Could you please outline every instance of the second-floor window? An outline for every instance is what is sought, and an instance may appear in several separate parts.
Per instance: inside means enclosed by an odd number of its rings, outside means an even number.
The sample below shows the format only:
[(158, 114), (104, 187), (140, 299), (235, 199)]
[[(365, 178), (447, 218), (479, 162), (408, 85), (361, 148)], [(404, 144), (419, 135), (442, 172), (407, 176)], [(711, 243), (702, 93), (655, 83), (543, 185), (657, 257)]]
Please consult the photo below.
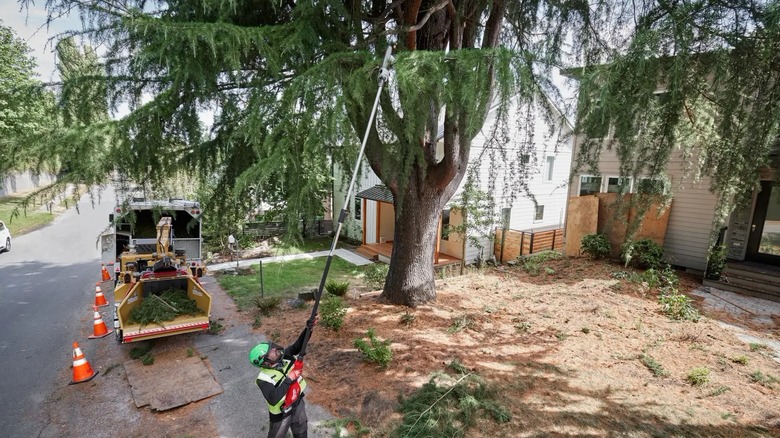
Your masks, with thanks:
[(555, 157), (553, 156), (547, 156), (546, 159), (545, 180), (548, 181), (552, 181), (553, 179), (554, 171)]

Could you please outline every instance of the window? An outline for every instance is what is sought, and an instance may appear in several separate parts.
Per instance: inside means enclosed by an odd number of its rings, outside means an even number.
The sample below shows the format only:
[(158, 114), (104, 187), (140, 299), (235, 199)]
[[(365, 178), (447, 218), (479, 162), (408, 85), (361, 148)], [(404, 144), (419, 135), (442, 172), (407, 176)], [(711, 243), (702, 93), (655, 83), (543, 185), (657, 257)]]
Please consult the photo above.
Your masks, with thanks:
[(594, 194), (600, 192), (601, 182), (601, 177), (591, 176), (581, 176), (580, 181), (579, 196), (585, 196)]
[(555, 157), (553, 156), (550, 156), (546, 157), (546, 163), (545, 180), (548, 181), (552, 181), (553, 179), (554, 169)]
[(606, 193), (626, 193), (630, 192), (631, 181), (629, 178), (615, 177), (607, 177), (607, 184)]
[(450, 209), (442, 210), (442, 217), (441, 236), (441, 240), (448, 240), (449, 235), (450, 217)]
[(358, 197), (354, 198), (354, 219), (359, 220), (362, 218), (362, 199)]
[(526, 165), (530, 163), (530, 155), (528, 154), (522, 154), (520, 160), (520, 164), (522, 165)]
[(646, 178), (639, 178), (636, 183), (635, 190), (637, 193), (652, 194), (665, 194), (666, 188), (664, 181), (658, 179)]
[(537, 205), (535, 211), (534, 223), (535, 222), (539, 222), (543, 221), (544, 217), (544, 205)]

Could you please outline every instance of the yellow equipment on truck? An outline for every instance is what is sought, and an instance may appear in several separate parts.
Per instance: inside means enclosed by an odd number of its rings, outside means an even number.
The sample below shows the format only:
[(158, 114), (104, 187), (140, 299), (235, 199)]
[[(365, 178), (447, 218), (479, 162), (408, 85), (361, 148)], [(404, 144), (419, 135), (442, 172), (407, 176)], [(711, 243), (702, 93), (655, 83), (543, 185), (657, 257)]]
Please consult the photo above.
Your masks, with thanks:
[[(115, 255), (114, 325), (117, 341), (125, 343), (205, 330), (210, 327), (211, 297), (198, 281), (205, 271), (200, 258), (201, 241), (200, 232), (200, 210), (197, 203), (183, 200), (153, 201), (136, 200), (118, 207), (110, 217), (114, 229), (102, 237), (104, 260), (110, 255)], [(170, 321), (139, 322), (132, 317), (133, 311), (141, 306), (146, 300), (152, 300), (173, 310), (175, 315)], [(192, 312), (182, 313), (160, 296), (171, 293), (177, 293), (194, 302), (196, 310)]]

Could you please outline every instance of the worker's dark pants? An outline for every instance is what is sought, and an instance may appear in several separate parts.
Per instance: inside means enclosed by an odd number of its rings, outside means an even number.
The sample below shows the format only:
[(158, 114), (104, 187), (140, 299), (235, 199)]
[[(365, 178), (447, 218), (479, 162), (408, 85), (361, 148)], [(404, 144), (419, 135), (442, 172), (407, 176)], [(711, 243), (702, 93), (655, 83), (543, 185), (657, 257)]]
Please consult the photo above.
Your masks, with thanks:
[(302, 398), (295, 407), (290, 415), (285, 417), (280, 421), (274, 422), (270, 422), (268, 438), (284, 438), (288, 430), (291, 430), (294, 438), (307, 438), (307, 419), (304, 400)]

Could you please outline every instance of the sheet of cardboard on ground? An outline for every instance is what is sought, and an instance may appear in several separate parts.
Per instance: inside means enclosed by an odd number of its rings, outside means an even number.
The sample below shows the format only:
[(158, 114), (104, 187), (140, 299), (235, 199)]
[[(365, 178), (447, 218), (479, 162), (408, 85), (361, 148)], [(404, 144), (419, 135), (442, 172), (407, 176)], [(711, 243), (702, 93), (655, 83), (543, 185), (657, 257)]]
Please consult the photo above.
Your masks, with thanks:
[[(216, 380), (208, 367), (198, 355), (191, 357), (186, 357), (176, 360), (158, 360), (153, 364), (145, 367), (140, 360), (125, 361), (124, 366), (135, 403), (137, 407), (149, 406), (152, 410), (163, 411), (178, 407), (222, 393), (222, 388)], [(167, 351), (161, 354), (182, 354), (181, 352)]]

